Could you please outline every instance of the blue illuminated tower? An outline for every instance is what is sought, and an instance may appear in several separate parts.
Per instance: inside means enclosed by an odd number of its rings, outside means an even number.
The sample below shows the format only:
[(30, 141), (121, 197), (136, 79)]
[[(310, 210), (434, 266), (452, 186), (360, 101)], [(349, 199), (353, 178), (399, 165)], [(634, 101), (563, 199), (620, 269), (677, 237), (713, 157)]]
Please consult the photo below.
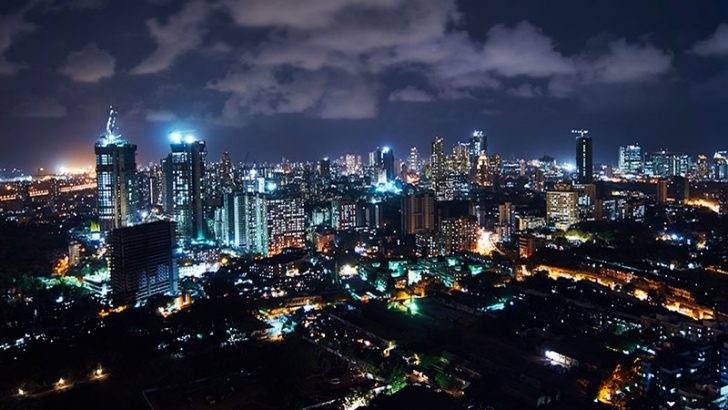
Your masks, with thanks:
[(164, 162), (164, 169), (166, 181), (165, 186), (168, 191), (165, 196), (167, 214), (171, 214), (177, 224), (177, 239), (183, 241), (190, 240), (204, 240), (206, 236), (206, 224), (203, 207), (204, 199), (203, 180), (205, 173), (206, 146), (204, 141), (198, 140), (194, 134), (183, 134), (176, 132), (171, 134), (171, 152)]
[(388, 146), (383, 148), (381, 156), (382, 168), (386, 174), (386, 179), (389, 181), (394, 181), (396, 177), (394, 162), (394, 155), (392, 150)]

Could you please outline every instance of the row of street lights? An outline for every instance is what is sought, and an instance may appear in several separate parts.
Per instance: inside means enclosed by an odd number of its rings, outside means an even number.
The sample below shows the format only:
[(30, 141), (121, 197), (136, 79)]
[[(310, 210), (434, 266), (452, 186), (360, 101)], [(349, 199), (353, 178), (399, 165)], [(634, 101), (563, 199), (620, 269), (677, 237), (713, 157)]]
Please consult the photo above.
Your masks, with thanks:
[[(101, 380), (108, 376), (103, 367), (99, 366), (93, 370), (90, 377), (90, 381)], [(73, 386), (73, 384), (61, 377), (53, 385), (53, 390), (57, 391), (61, 391), (69, 388)], [(19, 386), (16, 393), (17, 397), (26, 397), (29, 395), (29, 391)]]

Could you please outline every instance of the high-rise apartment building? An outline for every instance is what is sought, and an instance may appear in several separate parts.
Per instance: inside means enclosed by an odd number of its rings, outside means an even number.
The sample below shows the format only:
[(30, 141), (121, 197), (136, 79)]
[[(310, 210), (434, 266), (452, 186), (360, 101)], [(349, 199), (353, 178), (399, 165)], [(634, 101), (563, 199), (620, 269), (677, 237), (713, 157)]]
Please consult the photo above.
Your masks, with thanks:
[(272, 256), (280, 253), (283, 249), (293, 247), (300, 248), (304, 246), (305, 236), (305, 227), (304, 202), (302, 197), (280, 196), (266, 196), (265, 200), (268, 246), (268, 256)]
[(105, 232), (132, 224), (136, 221), (137, 201), (138, 193), (135, 156), (136, 152), (136, 146), (121, 138), (118, 125), (118, 111), (113, 105), (110, 109), (105, 132), (95, 145), (97, 188), (97, 205), (99, 226), (101, 230)]
[(324, 179), (328, 179), (327, 180), (331, 178), (331, 163), (329, 159), (330, 158), (324, 158), (320, 160), (319, 161), (319, 176)]
[(397, 171), (395, 168), (395, 161), (393, 152), (391, 148), (386, 147), (381, 150), (382, 156), (381, 158), (382, 168), (386, 175), (386, 181), (394, 181), (397, 175)]
[(487, 152), (487, 137), (483, 131), (478, 130), (474, 131), (468, 142), (468, 148), (470, 172), (470, 177), (473, 178), (475, 177), (478, 171), (478, 160), (481, 154)]
[(124, 305), (131, 306), (142, 303), (152, 296), (162, 294), (173, 294), (177, 292), (178, 273), (174, 255), (175, 241), (175, 225), (172, 221), (161, 220), (153, 222), (144, 223), (112, 230), (109, 237), (110, 253), (110, 266), (112, 290), (112, 297), (116, 306)]
[(578, 203), (578, 196), (576, 192), (562, 187), (557, 190), (547, 192), (546, 196), (547, 214), (547, 223), (560, 230), (567, 230), (570, 226), (579, 222)]
[(690, 159), (688, 155), (671, 152), (664, 150), (645, 154), (644, 171), (647, 176), (654, 177), (688, 176), (690, 168)]
[(436, 137), (432, 144), (432, 147), (430, 163), (430, 177), (432, 182), (432, 186), (437, 193), (440, 188), (440, 186), (447, 172), (447, 162), (444, 150), (444, 141), (442, 137)]
[(168, 191), (165, 196), (166, 204), (166, 210), (174, 219), (177, 225), (177, 235), (179, 240), (204, 240), (207, 235), (207, 227), (203, 204), (205, 193), (203, 188), (204, 182), (206, 149), (205, 142), (196, 138), (193, 134), (182, 135), (174, 132), (171, 136), (171, 152), (163, 163), (166, 181), (165, 186)]
[(656, 195), (655, 199), (657, 205), (664, 205), (667, 203), (668, 195), (668, 180), (661, 178), (657, 180), (656, 189)]
[(593, 179), (593, 158), (592, 141), (591, 137), (587, 136), (589, 130), (572, 130), (572, 134), (579, 134), (576, 138), (576, 152), (577, 174), (577, 179), (579, 183), (586, 184), (591, 183)]
[(630, 144), (632, 145), (622, 146), (619, 149), (619, 156), (618, 167), (621, 172), (626, 174), (637, 175), (642, 173), (643, 169), (643, 164), (641, 148), (638, 144)]
[(412, 147), (410, 151), (410, 155), (409, 155), (407, 167), (409, 172), (419, 174), (420, 170), (420, 157), (418, 149), (416, 147)]
[(331, 227), (337, 230), (344, 230), (356, 227), (357, 225), (357, 211), (358, 207), (356, 201), (350, 198), (338, 198), (331, 201)]
[(408, 195), (402, 197), (402, 228), (405, 235), (415, 235), (424, 232), (434, 230), (435, 226), (435, 203), (434, 198), (431, 193), (427, 192), (416, 195)]
[(475, 250), (477, 242), (478, 230), (477, 218), (472, 216), (466, 216), (468, 217), (449, 218), (442, 221), (440, 228), (440, 236), (441, 240), (440, 247), (442, 255), (450, 255), (462, 252), (471, 252)]

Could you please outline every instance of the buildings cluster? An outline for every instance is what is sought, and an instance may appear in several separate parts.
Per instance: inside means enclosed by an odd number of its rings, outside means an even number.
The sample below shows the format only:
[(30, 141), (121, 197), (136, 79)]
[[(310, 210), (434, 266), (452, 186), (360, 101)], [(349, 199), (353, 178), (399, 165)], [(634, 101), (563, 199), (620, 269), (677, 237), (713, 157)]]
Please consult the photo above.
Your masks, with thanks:
[[(724, 233), (712, 223), (728, 212), (724, 152), (694, 158), (665, 151), (644, 154), (638, 144), (620, 148), (618, 167), (595, 163), (593, 138), (587, 129), (573, 130), (573, 167), (546, 156), (530, 160), (505, 158), (489, 150), (486, 134), (479, 130), (448, 147), (443, 137), (435, 137), (426, 153), (414, 147), (399, 158), (391, 147), (377, 147), (365, 156), (351, 154), (309, 162), (235, 163), (227, 152), (211, 161), (205, 141), (193, 132), (171, 132), (168, 152), (158, 161), (141, 167), (136, 161), (137, 147), (120, 133), (117, 109), (112, 108), (103, 134), (95, 146), (97, 172), (75, 175), (47, 175), (3, 181), (0, 213), (17, 221), (39, 219), (71, 226), (67, 257), (58, 261), (53, 273), (75, 277), (103, 303), (100, 318), (131, 306), (168, 301), (159, 313), (166, 318), (182, 305), (245, 302), (271, 327), (263, 332), (277, 341), (296, 326), (303, 326), (311, 340), (339, 354), (355, 353), (353, 362), (382, 367), (407, 365), (409, 379), (441, 389), (445, 375), (468, 383), (443, 384), (460, 389), (490, 374), (504, 383), (493, 390), (504, 399), (524, 400), (533, 407), (575, 396), (616, 406), (628, 392), (688, 408), (720, 408), (727, 398), (726, 328)], [(402, 351), (404, 345), (382, 339), (378, 357), (371, 355), (376, 328), (396, 324), (388, 311), (395, 309), (416, 317), (418, 309), (425, 312), (416, 326), (458, 326), (480, 319), (501, 330), (464, 337), (447, 367)], [(344, 322), (364, 313), (380, 315), (373, 333)], [(482, 326), (462, 326), (456, 331), (477, 333)], [(631, 253), (615, 237), (621, 237), (639, 250)], [(568, 389), (578, 379), (580, 392)]]
[(716, 181), (728, 181), (728, 150), (717, 151), (711, 156), (700, 154), (694, 157), (687, 154), (673, 152), (663, 149), (653, 152), (644, 152), (638, 143), (619, 147), (617, 173), (627, 178), (653, 178), (686, 177), (703, 181), (711, 180)]
[[(347, 154), (336, 160), (324, 158), (314, 163), (283, 161), (277, 164), (234, 164), (226, 152), (220, 161), (208, 161), (205, 141), (190, 132), (170, 133), (170, 153), (158, 162), (139, 168), (135, 161), (136, 146), (120, 136), (117, 110), (112, 106), (104, 133), (96, 144), (97, 212), (100, 231), (110, 237), (112, 286), (115, 294), (137, 294), (121, 300), (139, 302), (153, 294), (175, 292), (178, 273), (174, 253), (200, 244), (229, 249), (237, 253), (269, 258), (288, 250), (308, 248), (325, 253), (344, 240), (354, 240), (360, 252), (392, 254), (412, 252), (424, 257), (496, 250), (501, 243), (522, 245), (525, 254), (531, 254), (543, 241), (542, 229), (566, 230), (584, 220), (641, 220), (647, 207), (690, 200), (691, 184), (727, 180), (725, 151), (717, 152), (710, 161), (701, 154), (694, 163), (689, 156), (663, 151), (643, 154), (639, 145), (620, 147), (618, 169), (594, 164), (592, 139), (587, 130), (575, 130), (575, 169), (559, 164), (548, 155), (536, 160), (508, 160), (488, 151), (487, 135), (479, 130), (447, 151), (443, 137), (435, 137), (428, 157), (413, 147), (406, 158), (400, 161), (390, 147), (379, 148), (369, 153), (366, 164), (359, 155)], [(151, 239), (163, 243), (171, 258), (148, 258), (148, 267), (130, 264), (130, 259), (140, 259), (132, 252), (114, 253), (121, 249), (152, 249)], [(605, 184), (621, 181), (639, 182), (652, 189), (608, 189)], [(710, 198), (725, 210), (725, 193), (716, 190)], [(502, 190), (522, 191), (511, 199)], [(134, 234), (146, 229), (158, 229), (156, 233)]]

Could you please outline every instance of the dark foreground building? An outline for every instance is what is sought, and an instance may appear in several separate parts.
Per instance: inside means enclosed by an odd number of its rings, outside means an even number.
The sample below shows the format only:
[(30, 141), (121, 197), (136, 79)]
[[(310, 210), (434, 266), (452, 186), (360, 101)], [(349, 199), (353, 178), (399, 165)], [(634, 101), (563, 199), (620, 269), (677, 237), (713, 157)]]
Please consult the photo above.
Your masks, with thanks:
[(174, 257), (175, 237), (175, 223), (168, 221), (156, 221), (113, 230), (110, 235), (110, 254), (112, 293), (114, 304), (118, 306), (123, 305), (132, 306), (142, 303), (155, 294), (176, 293), (178, 277), (176, 262)]

